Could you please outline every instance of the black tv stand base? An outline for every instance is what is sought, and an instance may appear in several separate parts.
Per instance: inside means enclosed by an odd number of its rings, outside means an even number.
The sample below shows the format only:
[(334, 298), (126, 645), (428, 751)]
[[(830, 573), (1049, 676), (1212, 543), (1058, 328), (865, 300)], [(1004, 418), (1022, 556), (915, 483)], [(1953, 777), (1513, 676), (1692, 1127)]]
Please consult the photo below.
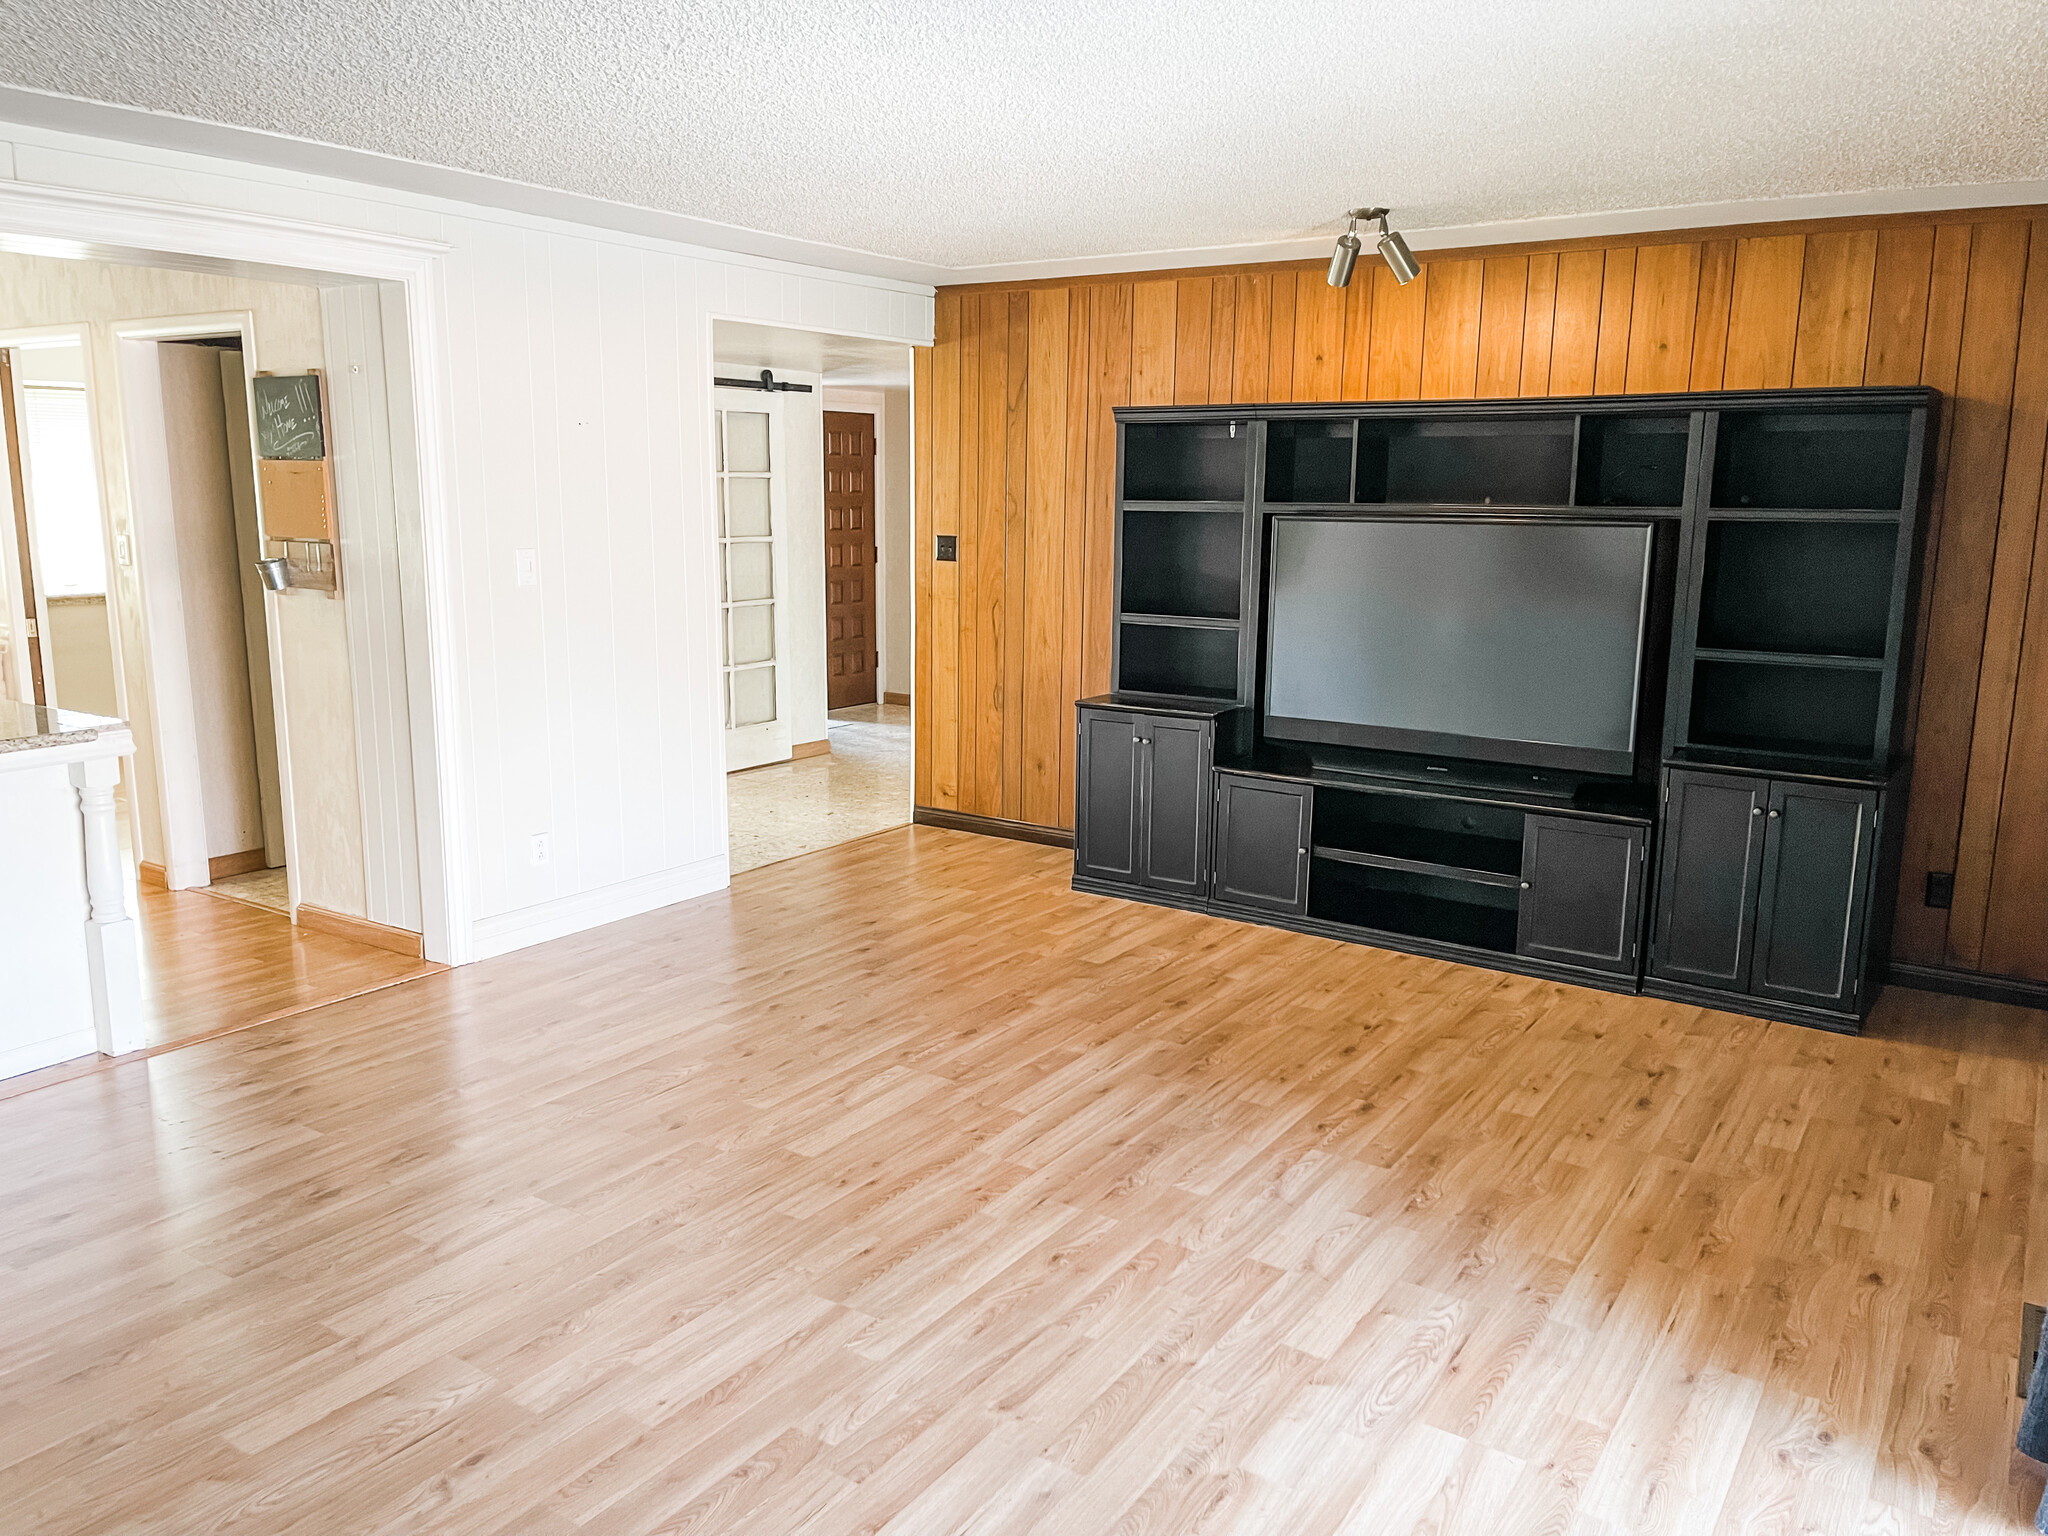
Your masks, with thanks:
[[(1882, 981), (1868, 967), (1883, 946), (1871, 920), (1873, 891), (1896, 864), (1878, 843), (1885, 801), (1897, 783), (1729, 765), (1668, 764), (1659, 784), (1351, 752), (1243, 744), (1243, 716), (1228, 708), (1104, 696), (1081, 703), (1074, 889), (1628, 995), (1638, 994), (1842, 1033), (1856, 1033)], [(1664, 886), (1652, 924), (1652, 872), (1661, 866)]]
[(1769, 1021), (1804, 1026), (1852, 1036), (1862, 1033), (1860, 1017), (1800, 1006), (1783, 1000), (1731, 995), (1726, 992), (1646, 975), (1640, 986), (1641, 995)]

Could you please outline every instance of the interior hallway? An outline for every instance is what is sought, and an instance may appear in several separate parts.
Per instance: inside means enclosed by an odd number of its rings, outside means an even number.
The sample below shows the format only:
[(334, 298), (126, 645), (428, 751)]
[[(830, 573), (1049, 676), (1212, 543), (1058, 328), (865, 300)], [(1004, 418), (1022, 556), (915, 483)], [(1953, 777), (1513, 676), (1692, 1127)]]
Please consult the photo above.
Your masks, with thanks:
[(909, 823), (913, 812), (911, 708), (898, 704), (866, 704), (835, 711), (827, 718), (830, 752), (727, 775), (730, 869), (735, 874)]
[(199, 1531), (690, 1532), (1406, 1536), (1407, 1532), (2026, 1531), (2039, 1483), (2011, 1457), (2020, 1299), (2048, 1291), (2029, 1208), (2043, 1168), (2041, 1013), (1893, 989), (1859, 1039), (1072, 893), (1061, 851), (917, 827), (779, 864), (718, 894), (0, 1103), (0, 1199), (12, 1219), (0, 1296), (16, 1342), (0, 1429), (0, 1529), (83, 1536)]

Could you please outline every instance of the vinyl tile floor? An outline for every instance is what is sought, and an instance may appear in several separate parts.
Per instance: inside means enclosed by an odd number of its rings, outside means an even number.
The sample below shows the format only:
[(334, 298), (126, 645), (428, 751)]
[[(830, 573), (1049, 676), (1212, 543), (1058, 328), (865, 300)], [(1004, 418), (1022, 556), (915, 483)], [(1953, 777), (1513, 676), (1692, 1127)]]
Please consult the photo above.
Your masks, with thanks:
[(830, 753), (735, 773), (728, 777), (729, 847), (732, 873), (736, 874), (910, 823), (912, 806), (911, 711), (903, 705), (873, 704), (832, 712), (828, 722)]
[(220, 878), (203, 889), (206, 894), (222, 897), (286, 915), (290, 913), (287, 871), (282, 867)]

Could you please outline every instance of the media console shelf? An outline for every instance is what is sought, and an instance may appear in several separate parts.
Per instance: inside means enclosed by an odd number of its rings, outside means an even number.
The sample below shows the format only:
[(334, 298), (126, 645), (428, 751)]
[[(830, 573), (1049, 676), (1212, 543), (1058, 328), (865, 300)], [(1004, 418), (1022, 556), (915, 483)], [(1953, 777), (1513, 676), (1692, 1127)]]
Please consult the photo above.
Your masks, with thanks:
[[(1343, 939), (1838, 1029), (1856, 1029), (1874, 1000), (1888, 939), (1907, 778), (1900, 733), (1937, 396), (1926, 389), (1853, 389), (1442, 403), (1359, 403), (1120, 410), (1111, 694), (1079, 701), (1075, 887), (1177, 905)], [(1302, 741), (1301, 722), (1270, 708), (1275, 652), (1275, 520), (1634, 528), (1643, 588), (1632, 749), (1592, 759), (1622, 772), (1561, 771), (1490, 750), (1480, 757)], [(1442, 645), (1441, 615), (1416, 615), (1417, 646)], [(1317, 667), (1343, 667), (1341, 646), (1318, 653)], [(1628, 545), (1557, 544), (1586, 553)]]

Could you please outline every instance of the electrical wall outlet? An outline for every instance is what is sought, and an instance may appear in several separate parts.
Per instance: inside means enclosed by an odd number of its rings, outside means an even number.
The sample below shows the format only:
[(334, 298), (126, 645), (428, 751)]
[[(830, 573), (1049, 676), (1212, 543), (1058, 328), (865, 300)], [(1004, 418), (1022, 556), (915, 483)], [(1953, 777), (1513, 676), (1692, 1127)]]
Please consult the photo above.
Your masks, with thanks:
[(536, 867), (549, 865), (551, 857), (551, 844), (550, 835), (546, 833), (532, 835), (530, 843), (530, 863)]
[(1929, 872), (1926, 877), (1924, 902), (1927, 907), (1937, 909), (1952, 909), (1955, 875), (1947, 872)]
[(517, 549), (515, 553), (516, 582), (518, 586), (525, 587), (537, 586), (540, 581), (537, 551), (533, 549)]
[(957, 562), (957, 535), (935, 535), (935, 560), (942, 562)]

